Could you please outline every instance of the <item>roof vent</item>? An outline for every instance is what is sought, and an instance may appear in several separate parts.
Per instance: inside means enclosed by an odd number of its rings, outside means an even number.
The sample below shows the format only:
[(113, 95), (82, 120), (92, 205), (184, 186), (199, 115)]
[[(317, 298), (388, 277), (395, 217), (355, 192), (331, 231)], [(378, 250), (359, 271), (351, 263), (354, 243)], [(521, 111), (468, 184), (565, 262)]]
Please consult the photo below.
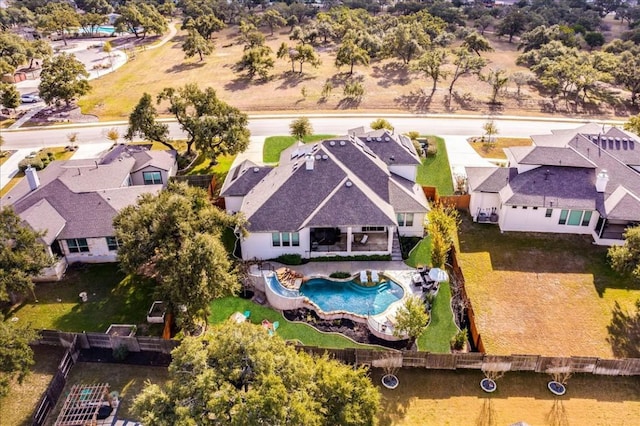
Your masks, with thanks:
[(346, 144), (347, 143), (343, 140), (340, 141), (340, 146), (345, 146)]
[(258, 173), (260, 169), (258, 168), (260, 167), (254, 167), (253, 170), (254, 173)]
[(366, 139), (366, 141), (370, 142), (372, 139), (369, 135)]
[(328, 155), (324, 154), (323, 156), (322, 154), (322, 160), (326, 160), (328, 159)]
[(346, 181), (345, 185), (347, 186), (345, 187), (352, 187), (353, 183), (350, 181)]
[(377, 137), (376, 139), (379, 143), (380, 141), (381, 143), (382, 139), (381, 137)]
[(390, 138), (389, 137), (385, 137), (384, 140), (385, 142), (389, 142), (390, 140)]
[(331, 146), (335, 146), (335, 140), (334, 142), (333, 140), (329, 142), (330, 147)]
[(318, 149), (319, 145), (319, 143), (318, 145), (317, 143), (313, 145), (312, 150), (314, 151)]
[(319, 160), (323, 157), (319, 154), (316, 154), (315, 157), (316, 160)]

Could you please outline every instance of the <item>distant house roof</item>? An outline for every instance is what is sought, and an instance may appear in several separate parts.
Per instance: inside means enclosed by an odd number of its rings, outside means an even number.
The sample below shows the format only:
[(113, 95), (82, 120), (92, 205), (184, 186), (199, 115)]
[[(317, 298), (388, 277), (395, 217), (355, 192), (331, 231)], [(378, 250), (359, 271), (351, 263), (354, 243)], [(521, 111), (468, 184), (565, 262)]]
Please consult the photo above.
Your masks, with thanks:
[(397, 165), (402, 164), (417, 165), (421, 164), (420, 159), (411, 140), (406, 136), (391, 132), (384, 129), (357, 134), (356, 137), (361, 141), (387, 165)]
[[(254, 232), (297, 231), (303, 227), (368, 226), (391, 226), (396, 224), (394, 201), (399, 204), (400, 211), (428, 211), (427, 204), (423, 192), (411, 182), (391, 174), (387, 164), (360, 137), (346, 136), (308, 145), (297, 144), (282, 152), (279, 165), (269, 170), (260, 168), (249, 162), (243, 162), (231, 171), (223, 185), (222, 196), (245, 195), (241, 209), (248, 219), (248, 230)], [(377, 132), (383, 140), (375, 143), (386, 146), (384, 153), (396, 152), (397, 157), (409, 164), (415, 164), (411, 152), (397, 139), (384, 140), (386, 132)]]
[(517, 147), (505, 148), (508, 157), (519, 164), (534, 165), (551, 165), (569, 167), (573, 167), (596, 168), (595, 164), (575, 151), (564, 147), (532, 146), (527, 147)]
[(511, 178), (517, 175), (517, 169), (513, 168), (493, 167), (467, 167), (466, 170), (469, 188), (470, 191), (486, 192), (491, 193), (498, 193), (508, 182)]
[(165, 151), (128, 153), (119, 150), (116, 156), (111, 152), (97, 160), (78, 160), (54, 161), (37, 174), (40, 184), (37, 188), (32, 190), (27, 179), (22, 179), (1, 201), (2, 205), (12, 205), (17, 214), (35, 230), (48, 232), (43, 239), (49, 245), (54, 239), (83, 238), (93, 238), (113, 235), (112, 221), (118, 211), (127, 206), (135, 203), (140, 195), (146, 193), (156, 193), (162, 189), (163, 185), (150, 185), (128, 186), (129, 176), (137, 161), (140, 157), (145, 164), (169, 164), (168, 157), (175, 163), (175, 153)]

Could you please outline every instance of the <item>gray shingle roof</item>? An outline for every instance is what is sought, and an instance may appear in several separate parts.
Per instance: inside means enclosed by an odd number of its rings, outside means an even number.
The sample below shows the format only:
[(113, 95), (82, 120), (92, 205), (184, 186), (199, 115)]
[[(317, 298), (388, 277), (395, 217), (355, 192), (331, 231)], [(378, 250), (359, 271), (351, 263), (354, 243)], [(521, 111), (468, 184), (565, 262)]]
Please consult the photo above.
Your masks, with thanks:
[(401, 164), (414, 165), (419, 165), (421, 162), (410, 139), (405, 136), (382, 129), (356, 135), (360, 140), (383, 161), (388, 165), (397, 165)]
[(66, 223), (65, 219), (45, 200), (41, 200), (23, 211), (20, 215), (21, 219), (25, 221), (31, 228), (38, 232), (45, 232), (45, 234), (42, 238), (42, 241), (47, 245), (52, 244), (64, 227)]
[(595, 185), (595, 170), (588, 168), (573, 168), (553, 166), (540, 167), (517, 175), (510, 179), (509, 184), (500, 191), (502, 202), (507, 205), (548, 207), (559, 208), (593, 210), (597, 207), (597, 199), (602, 199), (602, 194), (596, 192)]
[(610, 196), (605, 201), (605, 209), (607, 213), (607, 218), (614, 220), (623, 220), (640, 221), (640, 198), (632, 194), (623, 187), (619, 185)]
[(395, 175), (391, 175), (389, 182), (390, 203), (396, 212), (428, 212), (428, 202), (420, 186), (411, 181)]
[(232, 196), (244, 196), (261, 180), (273, 169), (271, 167), (261, 166), (261, 167), (249, 160), (245, 160), (230, 170), (221, 189), (220, 195), (221, 197)]
[(494, 193), (498, 192), (507, 185), (510, 179), (517, 175), (517, 168), (489, 167), (467, 167), (465, 168), (468, 180), (469, 190), (472, 191)]
[(591, 167), (595, 168), (595, 164), (584, 157), (574, 150), (565, 147), (532, 146), (528, 147), (517, 147), (505, 148), (508, 157), (520, 164), (533, 165), (551, 165), (569, 167), (580, 167), (587, 168)]

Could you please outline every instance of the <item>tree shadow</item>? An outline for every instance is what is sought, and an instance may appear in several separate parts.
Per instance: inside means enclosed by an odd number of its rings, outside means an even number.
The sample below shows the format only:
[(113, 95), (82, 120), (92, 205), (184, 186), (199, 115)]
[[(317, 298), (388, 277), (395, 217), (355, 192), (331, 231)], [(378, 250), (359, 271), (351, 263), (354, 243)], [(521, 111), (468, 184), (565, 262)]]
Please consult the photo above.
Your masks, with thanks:
[(561, 399), (555, 399), (549, 412), (546, 416), (546, 420), (549, 425), (554, 426), (569, 426), (568, 414), (563, 402)]
[(199, 62), (192, 62), (176, 64), (166, 70), (167, 73), (177, 73), (186, 72), (201, 68), (205, 66), (205, 61)]
[(399, 85), (403, 86), (409, 84), (411, 80), (407, 66), (399, 62), (391, 62), (384, 65), (372, 67), (372, 77), (379, 79), (377, 84), (382, 87), (387, 88), (393, 85)]
[(282, 79), (282, 83), (276, 88), (284, 90), (295, 87), (304, 82), (310, 80), (314, 78), (313, 76), (296, 72), (287, 71), (283, 75)]
[(411, 111), (416, 112), (425, 112), (429, 110), (433, 97), (433, 92), (426, 93), (421, 89), (416, 90), (412, 90), (409, 94), (402, 95), (395, 98), (394, 101), (401, 106)]
[(185, 41), (187, 37), (186, 35), (177, 35), (175, 36), (174, 36), (172, 40), (171, 40), (173, 44), (171, 48), (174, 49), (178, 49), (182, 50), (182, 46)]
[(238, 91), (244, 90), (248, 88), (252, 81), (249, 77), (243, 75), (236, 78), (224, 84), (225, 89), (233, 92)]
[(496, 411), (492, 399), (490, 397), (483, 399), (483, 404), (480, 411), (475, 423), (476, 426), (494, 426), (497, 424), (496, 417)]
[(475, 111), (479, 110), (477, 103), (472, 94), (468, 92), (460, 94), (455, 90), (452, 95), (453, 100), (459, 105), (459, 107), (465, 110), (470, 110)]
[(630, 313), (623, 310), (618, 302), (616, 301), (613, 309), (611, 323), (606, 327), (609, 334), (607, 340), (611, 345), (614, 355), (618, 358), (636, 358), (640, 357), (640, 299), (636, 301), (636, 313)]
[(339, 109), (350, 109), (357, 108), (360, 104), (362, 100), (362, 98), (342, 98), (338, 103), (336, 108)]

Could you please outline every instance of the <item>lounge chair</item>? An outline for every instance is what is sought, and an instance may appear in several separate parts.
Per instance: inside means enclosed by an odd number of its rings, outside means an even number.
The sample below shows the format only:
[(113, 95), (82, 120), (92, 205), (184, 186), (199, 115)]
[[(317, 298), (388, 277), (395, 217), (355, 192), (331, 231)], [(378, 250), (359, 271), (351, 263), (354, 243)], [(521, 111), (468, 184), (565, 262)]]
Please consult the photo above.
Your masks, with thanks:
[(368, 281), (368, 279), (366, 270), (362, 270), (360, 273), (360, 280), (362, 284), (366, 284)]
[(367, 243), (368, 239), (368, 234), (364, 234), (361, 239), (360, 242), (360, 243), (364, 245), (365, 244)]
[(371, 279), (373, 283), (375, 283), (379, 282), (379, 276), (377, 271), (376, 270), (372, 270), (371, 273)]

